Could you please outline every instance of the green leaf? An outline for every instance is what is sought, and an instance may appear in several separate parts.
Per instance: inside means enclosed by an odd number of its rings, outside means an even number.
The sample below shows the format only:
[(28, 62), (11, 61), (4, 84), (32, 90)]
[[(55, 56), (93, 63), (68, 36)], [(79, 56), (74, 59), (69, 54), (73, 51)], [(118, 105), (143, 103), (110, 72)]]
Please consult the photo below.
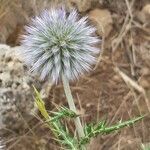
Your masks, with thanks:
[(84, 136), (80, 141), (80, 145), (84, 145), (89, 142), (91, 138), (95, 137), (99, 134), (108, 134), (116, 130), (118, 130), (124, 127), (132, 125), (138, 121), (144, 118), (144, 116), (142, 116), (126, 121), (123, 122), (121, 121), (115, 125), (113, 125), (109, 127), (106, 125), (106, 121), (100, 121), (100, 122), (96, 124), (97, 123), (92, 123), (88, 125), (86, 125), (84, 129), (85, 134), (85, 138)]
[(59, 120), (63, 118), (74, 118), (79, 116), (76, 114), (76, 113), (69, 109), (65, 107), (60, 107), (62, 108), (58, 109), (58, 112), (51, 112), (55, 115), (48, 121), (53, 122), (57, 120)]
[(70, 134), (68, 130), (67, 125), (65, 128), (59, 120), (63, 117), (76, 117), (77, 115), (72, 111), (64, 107), (61, 107), (59, 111), (60, 112), (53, 113), (55, 114), (54, 117), (51, 117), (48, 113), (45, 107), (45, 104), (40, 95), (40, 94), (34, 86), (33, 86), (35, 94), (35, 102), (40, 112), (45, 119), (46, 122), (51, 130), (54, 134), (56, 138), (56, 142), (57, 141), (67, 149), (73, 150), (77, 150), (79, 149), (79, 145), (77, 139), (76, 139), (71, 135)]

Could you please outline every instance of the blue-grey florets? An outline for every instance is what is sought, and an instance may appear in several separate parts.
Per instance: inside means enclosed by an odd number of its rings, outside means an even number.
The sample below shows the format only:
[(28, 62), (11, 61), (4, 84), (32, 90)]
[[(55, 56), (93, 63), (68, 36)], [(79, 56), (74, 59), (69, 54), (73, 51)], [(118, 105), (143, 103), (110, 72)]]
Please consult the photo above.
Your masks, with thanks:
[(40, 16), (33, 18), (30, 24), (25, 27), (26, 33), (23, 37), (22, 44), (23, 48), (22, 53), (24, 54), (25, 62), (31, 66), (31, 71), (39, 74), (42, 79), (49, 78), (53, 81), (56, 82), (60, 79), (62, 75), (65, 75), (68, 80), (72, 80), (77, 79), (79, 75), (83, 74), (85, 72), (90, 70), (92, 64), (94, 64), (96, 60), (94, 55), (100, 51), (94, 45), (99, 41), (97, 37), (93, 36), (94, 31), (95, 33), (95, 28), (87, 25), (87, 16), (80, 19), (76, 10), (71, 11), (68, 15), (64, 9), (64, 8), (57, 9), (46, 10), (42, 12)]

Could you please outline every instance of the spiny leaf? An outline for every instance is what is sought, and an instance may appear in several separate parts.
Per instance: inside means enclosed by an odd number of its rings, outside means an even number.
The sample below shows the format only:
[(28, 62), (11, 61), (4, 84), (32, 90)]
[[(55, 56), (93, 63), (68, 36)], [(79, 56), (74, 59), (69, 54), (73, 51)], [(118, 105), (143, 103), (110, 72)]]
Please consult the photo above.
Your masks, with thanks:
[(130, 121), (121, 122), (117, 124), (110, 127), (106, 127), (103, 131), (102, 129), (102, 132), (107, 133), (109, 133), (113, 131), (117, 130), (126, 126), (128, 126), (132, 125), (138, 121), (144, 118), (144, 116), (139, 116), (141, 117), (138, 117), (134, 119), (128, 120)]
[(80, 145), (84, 145), (89, 142), (92, 137), (96, 137), (99, 134), (108, 134), (116, 130), (118, 130), (124, 127), (132, 125), (138, 121), (144, 118), (144, 116), (139, 116), (141, 117), (137, 117), (137, 118), (122, 122), (119, 122), (118, 124), (110, 126), (111, 127), (107, 127), (106, 122), (107, 121), (101, 121), (97, 124), (94, 123), (92, 124), (87, 125), (84, 130), (85, 132), (85, 137), (82, 138), (80, 142)]
[[(79, 145), (78, 144), (77, 139), (76, 139), (72, 136), (70, 135), (68, 130), (67, 127), (64, 127), (59, 120), (62, 117), (67, 114), (68, 116), (72, 116), (71, 117), (76, 115), (76, 114), (68, 109), (64, 108), (61, 108), (61, 111), (55, 114), (59, 116), (53, 119), (48, 113), (45, 107), (44, 101), (42, 99), (39, 92), (38, 93), (37, 89), (33, 86), (35, 93), (35, 102), (39, 110), (43, 116), (45, 118), (46, 122), (51, 130), (54, 134), (58, 142), (62, 145), (66, 146), (66, 149), (77, 150), (79, 149)], [(54, 121), (49, 121), (52, 120)]]
[(65, 107), (61, 107), (58, 112), (51, 112), (55, 115), (50, 119), (50, 122), (55, 122), (53, 121), (59, 120), (63, 118), (74, 118), (78, 116), (76, 113), (69, 109)]

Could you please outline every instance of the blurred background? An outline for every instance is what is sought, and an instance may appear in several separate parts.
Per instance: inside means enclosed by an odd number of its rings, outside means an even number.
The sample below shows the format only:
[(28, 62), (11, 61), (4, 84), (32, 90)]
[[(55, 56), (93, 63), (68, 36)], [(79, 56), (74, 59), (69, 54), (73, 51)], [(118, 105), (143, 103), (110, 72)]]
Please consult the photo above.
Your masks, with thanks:
[(82, 77), (77, 81), (71, 84), (71, 88), (79, 111), (82, 116), (84, 122), (89, 122), (103, 119), (107, 119), (109, 124), (113, 124), (121, 120), (126, 120), (143, 114), (147, 114), (143, 121), (139, 122), (132, 126), (121, 130), (110, 135), (106, 135), (100, 136), (90, 142), (89, 149), (94, 150), (150, 150), (150, 62), (150, 4), (149, 0), (0, 0), (0, 136), (6, 145), (6, 150), (59, 150), (60, 148), (49, 130), (40, 120), (40, 115), (34, 105), (32, 83), (40, 92), (42, 97), (45, 101), (48, 110), (55, 110), (55, 106), (67, 106), (63, 89), (61, 84), (57, 85), (53, 85), (47, 81), (40, 81), (38, 76), (34, 76), (28, 72), (28, 68), (24, 64), (17, 50), (21, 50), (20, 45), (20, 36), (24, 31), (24, 25), (27, 25), (32, 17), (39, 14), (43, 9), (65, 5), (66, 9), (69, 11), (75, 7), (82, 16), (89, 16), (89, 23), (95, 26), (97, 30), (96, 33), (101, 40), (99, 47), (101, 50), (97, 63), (92, 72)]

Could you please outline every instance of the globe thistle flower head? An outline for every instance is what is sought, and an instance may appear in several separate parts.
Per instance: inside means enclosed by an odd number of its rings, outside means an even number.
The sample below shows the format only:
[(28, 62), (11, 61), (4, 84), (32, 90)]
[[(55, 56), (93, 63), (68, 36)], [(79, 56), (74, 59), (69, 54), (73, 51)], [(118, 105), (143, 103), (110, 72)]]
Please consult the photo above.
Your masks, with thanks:
[(73, 10), (68, 14), (63, 7), (58, 9), (44, 10), (40, 15), (32, 19), (30, 24), (25, 27), (26, 34), (23, 35), (22, 45), (23, 49), (22, 52), (25, 62), (31, 66), (31, 71), (40, 75), (41, 79), (49, 78), (53, 81), (56, 82), (61, 79), (61, 76), (64, 75), (68, 80), (72, 80), (76, 79), (85, 72), (89, 71), (91, 69), (91, 65), (96, 62), (95, 55), (100, 51), (94, 45), (99, 41), (97, 37), (92, 35), (95, 31), (94, 27), (88, 25), (87, 17), (80, 18), (76, 10)]

